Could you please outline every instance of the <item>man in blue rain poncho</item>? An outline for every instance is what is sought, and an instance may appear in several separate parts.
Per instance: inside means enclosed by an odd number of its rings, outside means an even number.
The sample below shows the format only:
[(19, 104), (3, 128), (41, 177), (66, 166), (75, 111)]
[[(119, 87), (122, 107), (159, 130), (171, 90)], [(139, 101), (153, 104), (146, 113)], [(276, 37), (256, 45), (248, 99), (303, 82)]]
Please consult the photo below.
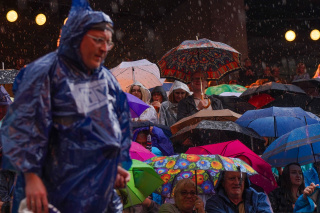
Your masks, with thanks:
[(40, 213), (42, 208), (47, 211), (48, 203), (52, 204), (62, 212), (92, 212), (117, 211), (109, 209), (115, 204), (114, 187), (123, 187), (130, 177), (126, 170), (121, 168), (129, 169), (131, 162), (129, 155), (130, 139), (130, 130), (129, 126), (130, 116), (125, 93), (121, 90), (119, 84), (109, 71), (101, 65), (112, 46), (112, 20), (102, 12), (92, 11), (87, 2), (83, 0), (74, 1), (66, 24), (62, 30), (60, 45), (57, 51), (48, 54), (33, 62), (21, 70), (15, 82), (15, 101), (11, 106), (2, 126), (2, 138), (4, 157), (4, 169), (14, 169), (20, 173), (17, 182), (14, 198), (13, 211), (17, 211), (17, 207), (22, 199), (26, 198), (28, 208)]

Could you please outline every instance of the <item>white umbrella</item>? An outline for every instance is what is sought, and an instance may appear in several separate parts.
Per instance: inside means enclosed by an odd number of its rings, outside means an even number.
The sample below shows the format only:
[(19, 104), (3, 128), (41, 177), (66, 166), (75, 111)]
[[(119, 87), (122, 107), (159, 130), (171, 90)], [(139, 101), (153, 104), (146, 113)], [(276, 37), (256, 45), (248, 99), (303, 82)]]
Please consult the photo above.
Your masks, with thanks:
[(140, 82), (143, 85), (148, 89), (157, 86), (161, 86), (163, 83), (165, 79), (160, 79), (160, 73), (159, 69), (157, 65), (145, 59), (140, 60), (136, 61), (124, 62), (120, 63), (116, 68), (111, 69), (112, 74), (114, 75), (120, 84), (121, 88), (125, 91), (126, 91), (127, 87), (134, 83), (136, 81)]

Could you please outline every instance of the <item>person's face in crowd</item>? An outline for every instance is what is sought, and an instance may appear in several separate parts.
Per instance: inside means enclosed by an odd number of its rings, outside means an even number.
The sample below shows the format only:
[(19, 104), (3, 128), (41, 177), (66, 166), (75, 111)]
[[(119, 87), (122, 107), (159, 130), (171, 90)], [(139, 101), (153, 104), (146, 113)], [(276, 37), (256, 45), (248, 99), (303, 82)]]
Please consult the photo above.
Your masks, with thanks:
[(110, 31), (106, 30), (103, 31), (99, 30), (89, 30), (84, 36), (80, 45), (80, 51), (82, 59), (85, 65), (91, 70), (98, 68), (105, 58), (109, 50), (111, 50), (111, 49), (113, 45), (112, 40), (112, 34)]
[(136, 86), (133, 86), (131, 90), (131, 94), (135, 96), (141, 100), (142, 98), (142, 94), (140, 86), (134, 85)]
[(245, 61), (245, 65), (243, 66), (247, 67), (251, 67), (252, 65), (251, 59), (250, 61), (249, 59)]
[(161, 103), (163, 102), (163, 98), (160, 92), (154, 92), (152, 95), (152, 97), (153, 101), (157, 101)]
[(276, 68), (273, 68), (273, 76), (275, 77), (279, 77), (280, 75), (280, 69), (278, 67), (274, 67)]
[(234, 172), (230, 171), (225, 173), (224, 179), (222, 185), (227, 195), (230, 199), (238, 198), (242, 197), (242, 196), (244, 189), (245, 175), (246, 174), (242, 173), (242, 178), (240, 172)]
[(183, 99), (186, 97), (187, 92), (185, 90), (181, 89), (177, 89), (173, 91), (174, 99), (176, 102), (177, 103), (178, 103)]
[(195, 202), (197, 199), (195, 187), (191, 185), (186, 185), (188, 184), (181, 186), (180, 190), (179, 190), (175, 196), (175, 203), (178, 208), (180, 211), (181, 212), (192, 212), (193, 208), (194, 208)]
[(270, 67), (267, 66), (264, 70), (264, 75), (269, 76), (271, 75), (271, 71)]
[(302, 184), (303, 178), (302, 172), (301, 168), (297, 165), (291, 165), (289, 169), (290, 174), (290, 178), (292, 185), (299, 186)]
[(303, 63), (299, 63), (297, 66), (297, 73), (302, 74), (304, 73), (306, 68), (304, 64)]
[(143, 132), (139, 132), (136, 139), (136, 142), (140, 143), (142, 146), (146, 148), (147, 144), (147, 135)]
[(192, 91), (195, 92), (201, 92), (201, 83), (202, 85), (202, 89), (203, 93), (204, 91), (207, 87), (207, 81), (203, 74), (202, 75), (199, 71), (198, 73), (196, 73), (192, 76), (191, 83)]

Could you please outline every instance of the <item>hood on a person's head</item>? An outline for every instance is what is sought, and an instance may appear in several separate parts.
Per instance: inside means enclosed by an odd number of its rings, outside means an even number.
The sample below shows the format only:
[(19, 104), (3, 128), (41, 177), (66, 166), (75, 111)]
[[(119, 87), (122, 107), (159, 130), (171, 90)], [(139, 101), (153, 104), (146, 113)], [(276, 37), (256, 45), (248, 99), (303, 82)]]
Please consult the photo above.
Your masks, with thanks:
[(171, 100), (174, 100), (173, 93), (173, 91), (178, 89), (182, 89), (187, 92), (187, 93), (186, 97), (192, 94), (188, 86), (184, 83), (180, 81), (177, 80), (176, 79), (170, 89), (168, 96), (169, 100), (172, 102)]
[(151, 95), (150, 91), (139, 82), (140, 81), (136, 81), (128, 87), (127, 92), (131, 94), (130, 92), (133, 86), (140, 86), (141, 91), (142, 95), (142, 101), (148, 104), (150, 103)]
[(152, 104), (153, 100), (152, 95), (157, 92), (158, 93), (160, 93), (163, 98), (163, 102), (166, 101), (168, 101), (168, 98), (166, 92), (162, 86), (157, 86), (152, 90), (151, 95), (151, 101), (150, 101)]
[[(74, 62), (75, 65), (80, 66), (79, 68), (82, 70), (87, 70), (87, 68), (84, 64), (81, 57), (80, 49), (80, 45), (82, 41), (83, 37), (93, 26), (103, 22), (107, 24), (108, 23), (113, 27), (113, 23), (110, 17), (104, 13), (100, 11), (93, 11), (86, 0), (81, 0), (79, 1), (73, 1), (71, 9), (69, 13), (67, 22), (62, 28), (60, 43), (58, 49), (58, 55), (61, 55), (66, 58)], [(103, 64), (103, 60), (101, 64)]]

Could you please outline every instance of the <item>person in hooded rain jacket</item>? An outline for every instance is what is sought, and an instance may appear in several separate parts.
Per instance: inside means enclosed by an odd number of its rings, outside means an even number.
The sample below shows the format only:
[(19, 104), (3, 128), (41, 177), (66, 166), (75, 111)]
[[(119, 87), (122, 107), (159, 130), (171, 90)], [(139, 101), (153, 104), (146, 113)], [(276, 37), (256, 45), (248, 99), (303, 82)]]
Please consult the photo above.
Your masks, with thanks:
[(120, 200), (113, 187), (123, 187), (130, 177), (129, 173), (124, 169), (129, 169), (131, 165), (129, 150), (131, 142), (130, 135), (130, 113), (125, 93), (121, 89), (117, 81), (110, 72), (101, 65), (112, 46), (112, 21), (109, 16), (102, 12), (93, 11), (86, 0), (74, 0), (66, 24), (62, 29), (60, 45), (57, 51), (48, 54), (31, 63), (21, 70), (15, 81), (15, 101), (10, 107), (8, 113), (3, 122), (1, 139), (3, 144), (4, 160), (4, 168), (14, 168), (19, 174), (14, 195), (13, 212), (16, 212), (21, 200), (26, 198), (28, 208), (35, 212), (48, 212), (48, 202), (62, 212), (122, 212), (122, 206), (118, 205)]
[(187, 85), (181, 82), (176, 80), (171, 87), (169, 93), (168, 97), (169, 100), (162, 103), (160, 108), (159, 115), (159, 123), (165, 125), (169, 127), (175, 123), (177, 122), (177, 116), (178, 104), (181, 100), (190, 95), (191, 95), (191, 93)]
[(136, 81), (136, 82), (129, 86), (128, 90), (128, 94), (129, 93), (137, 97), (150, 106), (137, 118), (132, 118), (133, 121), (146, 120), (150, 121), (154, 123), (158, 123), (158, 118), (157, 113), (155, 109), (152, 105), (150, 105), (151, 94), (149, 90), (143, 86), (140, 82)]
[(156, 109), (157, 113), (159, 113), (159, 110), (163, 102), (168, 101), (167, 93), (166, 92), (162, 86), (157, 86), (152, 90), (151, 95), (151, 101), (150, 101), (152, 106)]
[(269, 202), (266, 195), (262, 192), (258, 192), (250, 187), (250, 183), (249, 179), (245, 173), (236, 172), (230, 171), (222, 171), (220, 175), (215, 187), (216, 194), (207, 200), (206, 204), (205, 209), (207, 213), (231, 213), (246, 212), (255, 213), (253, 212), (262, 213), (272, 213), (273, 211)]

